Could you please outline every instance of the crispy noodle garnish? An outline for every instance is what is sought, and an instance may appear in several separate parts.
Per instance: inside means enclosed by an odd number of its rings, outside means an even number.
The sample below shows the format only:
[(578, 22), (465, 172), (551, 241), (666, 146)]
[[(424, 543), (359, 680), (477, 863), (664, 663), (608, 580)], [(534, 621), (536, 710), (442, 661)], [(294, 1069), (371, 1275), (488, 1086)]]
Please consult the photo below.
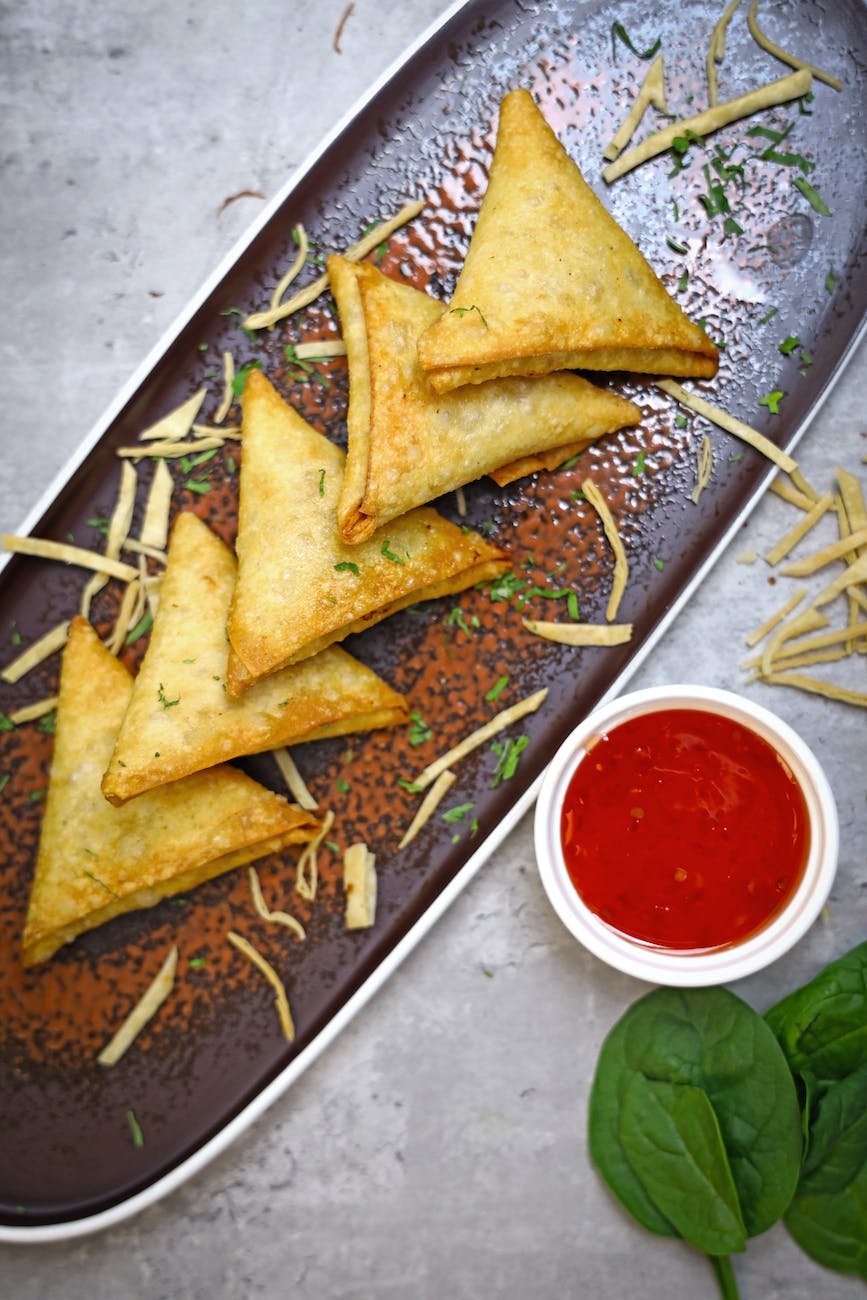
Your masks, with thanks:
[(57, 625), (33, 643), (0, 671), (0, 679), (11, 684), (16, 683), (26, 674), (65, 645), (68, 635), (69, 621), (66, 620)]
[(599, 647), (614, 646), (626, 643), (631, 640), (633, 632), (633, 624), (595, 624), (565, 623), (527, 619), (522, 619), (525, 628), (533, 634), (557, 643), (578, 647)]
[(18, 708), (7, 713), (8, 720), (15, 726), (41, 718), (56, 709), (59, 697), (53, 696), (44, 698), (29, 705)]
[(143, 519), (139, 535), (140, 544), (158, 551), (164, 551), (167, 544), (173, 483), (172, 476), (164, 460), (160, 459), (155, 464), (153, 478), (148, 492)]
[(410, 824), (399, 843), (397, 848), (402, 849), (412, 842), (423, 827), (430, 819), (444, 796), (456, 779), (454, 773), (448, 770), (441, 772), (425, 796)]
[(227, 934), (227, 939), (259, 969), (271, 985), (275, 993), (275, 1000), (282, 1029), (286, 1040), (291, 1043), (294, 1039), (295, 1031), (285, 985), (270, 964), (247, 939), (231, 929)]
[(747, 443), (785, 471), (791, 475), (797, 468), (797, 462), (758, 431), (702, 398), (697, 394), (689, 392), (674, 380), (664, 379), (655, 382), (658, 387), (683, 405)]
[(140, 441), (163, 440), (178, 440), (186, 437), (204, 401), (208, 389), (204, 385), (197, 393), (139, 434)]
[(697, 456), (697, 476), (696, 485), (691, 496), (693, 503), (698, 504), (701, 494), (710, 481), (713, 470), (713, 447), (710, 439), (706, 434), (702, 440)]
[(413, 781), (413, 785), (420, 791), (426, 789), (440, 774), (516, 721), (536, 711), (544, 701), (548, 693), (548, 688), (544, 688), (495, 715), (489, 722), (467, 736), (463, 740), (425, 768)]
[(127, 1016), (104, 1049), (99, 1053), (97, 1060), (99, 1064), (108, 1067), (115, 1065), (125, 1053), (139, 1034), (160, 1008), (173, 989), (178, 959), (178, 949), (174, 945), (170, 950), (159, 971), (143, 995)]
[(307, 787), (288, 749), (284, 747), (271, 751), (284, 780), (295, 801), (303, 809), (307, 811), (315, 811), (319, 804)]
[(826, 493), (805, 512), (797, 522), (776, 544), (765, 556), (767, 563), (773, 566), (779, 563), (818, 522), (831, 507), (832, 503), (832, 497), (830, 493)]
[(279, 924), (289, 929), (301, 940), (306, 939), (306, 933), (300, 922), (293, 916), (285, 911), (269, 909), (265, 901), (257, 871), (251, 865), (248, 869), (248, 876), (253, 904), (258, 915), (263, 919), (269, 922)]
[(344, 854), (344, 864), (343, 881), (345, 897), (345, 924), (348, 929), (370, 928), (375, 922), (377, 895), (377, 877), (375, 867), (375, 856), (364, 842), (358, 842), (348, 847)]
[(284, 294), (305, 264), (309, 248), (309, 244), (305, 229), (302, 223), (298, 223), (293, 229), (293, 236), (297, 244), (297, 252), (293, 263), (276, 285), (271, 297), (269, 308), (272, 312), (279, 307)]
[(213, 417), (214, 424), (220, 425), (230, 410), (234, 400), (234, 382), (235, 368), (233, 355), (229, 350), (222, 353), (224, 390), (222, 399), (218, 408)]
[(760, 28), (758, 24), (757, 13), (760, 0), (752, 0), (748, 14), (748, 25), (751, 33), (758, 44), (767, 52), (773, 55), (791, 67), (796, 69), (809, 71), (814, 76), (838, 91), (842, 90), (842, 83), (836, 78), (808, 62), (784, 50), (773, 42)]
[(603, 180), (610, 183), (642, 163), (669, 149), (676, 139), (688, 133), (704, 137), (731, 123), (761, 110), (804, 96), (811, 88), (811, 72), (805, 68), (800, 70), (730, 100), (712, 107), (692, 117), (675, 122), (650, 136), (640, 144), (622, 154), (602, 171)]
[(624, 547), (611, 512), (601, 492), (592, 480), (588, 478), (582, 482), (582, 491), (598, 515), (607, 539), (614, 554), (615, 562), (612, 587), (606, 610), (606, 621), (614, 622), (628, 578), (628, 561)]
[[(242, 322), (246, 329), (267, 328), (313, 302), (328, 288), (329, 280), (327, 273), (323, 274), (278, 307), (271, 310), (250, 315)], [(344, 256), (349, 261), (358, 262), (399, 228), (418, 215), (424, 205), (424, 200), (416, 200), (403, 206), (394, 217), (376, 226), (367, 234), (345, 251)]]
[(298, 894), (307, 901), (315, 901), (318, 885), (318, 866), (317, 851), (334, 823), (334, 813), (329, 809), (325, 814), (319, 831), (305, 847), (298, 858), (295, 889)]
[(3, 534), (0, 540), (7, 551), (24, 555), (58, 561), (92, 570), (99, 574), (130, 581), (137, 576), (137, 570), (129, 565), (89, 550), (69, 544), (43, 539)]
[(714, 27), (709, 45), (706, 64), (708, 87), (708, 103), (712, 107), (718, 104), (716, 64), (722, 63), (725, 53), (725, 44), (727, 28), (732, 17), (741, 0), (731, 0)]
[(659, 54), (652, 62), (636, 96), (632, 107), (611, 141), (604, 151), (605, 158), (612, 162), (618, 156), (630, 141), (647, 108), (651, 104), (665, 114), (669, 113), (665, 92), (663, 55)]

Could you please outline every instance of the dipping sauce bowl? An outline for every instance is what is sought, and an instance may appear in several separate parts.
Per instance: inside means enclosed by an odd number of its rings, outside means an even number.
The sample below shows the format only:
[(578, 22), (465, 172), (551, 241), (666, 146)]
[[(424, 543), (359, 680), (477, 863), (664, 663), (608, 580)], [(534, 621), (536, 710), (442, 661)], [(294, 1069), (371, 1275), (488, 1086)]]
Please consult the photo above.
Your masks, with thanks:
[(735, 694), (709, 687), (677, 685), (636, 691), (601, 706), (573, 731), (554, 757), (544, 777), (536, 807), (535, 846), (541, 880), (554, 909), (572, 934), (598, 957), (628, 974), (659, 984), (693, 986), (728, 982), (760, 970), (792, 947), (815, 920), (827, 900), (837, 867), (839, 829), (833, 794), (815, 756), (795, 732), (770, 711)]

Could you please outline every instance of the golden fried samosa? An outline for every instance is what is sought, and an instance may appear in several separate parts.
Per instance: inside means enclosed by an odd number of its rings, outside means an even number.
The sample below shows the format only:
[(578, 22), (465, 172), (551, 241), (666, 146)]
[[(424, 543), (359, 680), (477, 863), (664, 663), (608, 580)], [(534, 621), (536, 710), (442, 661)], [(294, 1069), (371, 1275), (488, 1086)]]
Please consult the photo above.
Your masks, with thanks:
[(166, 569), (149, 644), (101, 788), (108, 799), (118, 804), (146, 790), (235, 757), (321, 737), (399, 725), (408, 720), (407, 702), (372, 671), (337, 646), (259, 682), (240, 698), (228, 694), (226, 683), (228, 659), (227, 618), (237, 570), (233, 551), (196, 515), (184, 511), (174, 520)]
[(262, 373), (254, 369), (247, 379), (243, 400), (243, 432), (237, 546), (239, 569), (228, 621), (230, 644), (228, 690), (240, 693), (254, 680), (307, 657), (413, 603), (456, 592), (503, 572), (510, 564), (504, 552), (475, 533), (453, 525), (431, 508), (422, 506), (379, 530), (367, 541), (351, 547), (341, 539), (336, 521), (346, 454), (305, 422), (280, 396)]
[(618, 370), (708, 378), (716, 373), (719, 352), (703, 331), (686, 317), (628, 235), (604, 208), (545, 120), (527, 89), (511, 91), (501, 103), (497, 140), (487, 188), (450, 308), (420, 336), (418, 348), (421, 364), (437, 392), (508, 375), (536, 375), (569, 368), (603, 371)]
[(566, 371), (533, 379), (510, 378), (469, 386), (441, 395), (435, 393), (420, 366), (416, 348), (418, 336), (443, 313), (443, 305), (411, 286), (394, 282), (368, 263), (356, 264), (334, 254), (328, 258), (329, 280), (339, 308), (348, 353), (350, 388), (347, 461), (338, 511), (341, 537), (350, 544), (366, 540), (380, 526), (414, 508), (488, 473), (507, 482), (527, 471), (524, 463), (554, 449), (554, 464), (563, 463), (575, 442), (585, 445), (601, 435), (638, 422), (641, 413), (635, 405)]
[(85, 618), (73, 618), (62, 662), (54, 748), (38, 853), (23, 939), (23, 964), (40, 963), (76, 936), (124, 912), (148, 906), (252, 860), (311, 839), (320, 827), (316, 819), (229, 765), (221, 765), (150, 792), (119, 809), (109, 804), (99, 786), (132, 690), (132, 678), (124, 666), (109, 653)]

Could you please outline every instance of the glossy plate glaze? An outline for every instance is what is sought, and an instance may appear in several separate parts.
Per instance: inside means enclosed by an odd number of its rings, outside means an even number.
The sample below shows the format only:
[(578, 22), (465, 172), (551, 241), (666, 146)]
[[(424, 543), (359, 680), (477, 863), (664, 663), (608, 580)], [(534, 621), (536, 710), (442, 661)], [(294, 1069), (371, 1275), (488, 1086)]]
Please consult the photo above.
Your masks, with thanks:
[[(643, 423), (587, 452), (577, 466), (500, 489), (485, 480), (466, 489), (467, 522), (503, 545), (512, 555), (514, 581), (402, 613), (347, 645), (407, 696), (426, 728), (311, 744), (296, 750), (297, 762), (322, 807), (334, 809), (337, 850), (363, 837), (377, 855), (381, 897), (376, 928), (351, 935), (344, 929), (340, 851), (322, 851), (320, 895), (311, 907), (293, 898), (294, 860), (269, 860), (259, 871), (267, 895), (299, 913), (309, 940), (298, 944), (255, 920), (243, 872), (86, 935), (39, 970), (21, 973), (19, 946), (51, 753), (50, 725), (35, 723), (0, 732), (0, 773), (9, 774), (0, 805), (0, 997), (0, 1237), (10, 1240), (68, 1236), (110, 1223), (159, 1196), (200, 1166), (283, 1090), (418, 938), (528, 805), (549, 758), (581, 717), (625, 682), (769, 479), (767, 461), (691, 415), (683, 419), (655, 387), (616, 375), (605, 380), (643, 406)], [(526, 85), (588, 179), (686, 308), (726, 348), (708, 396), (787, 447), (793, 445), (847, 355), (867, 309), (863, 122), (866, 114), (863, 7), (857, 3), (783, 5), (773, 11), (775, 38), (841, 76), (841, 94), (817, 83), (812, 104), (790, 105), (728, 128), (702, 149), (694, 146), (677, 176), (666, 155), (606, 188), (600, 178), (602, 151), (625, 113), (648, 64), (611, 35), (615, 18), (642, 52), (661, 37), (671, 106), (686, 112), (705, 103), (704, 48), (721, 6), (698, 1), (651, 20), (642, 5), (491, 0), (455, 10), (288, 186), (232, 265), (207, 287), (149, 371), (114, 407), (32, 532), (93, 547), (102, 541), (89, 520), (110, 514), (120, 478), (116, 450), (204, 383), (228, 348), (238, 368), (255, 360), (310, 421), (343, 442), (347, 389), (344, 360), (301, 371), (286, 358), (286, 344), (340, 333), (328, 295), (273, 331), (248, 337), (237, 322), (262, 306), (295, 252), (290, 229), (301, 220), (318, 250), (346, 247), (374, 219), (421, 195), (426, 211), (376, 255), (384, 272), (445, 297), (452, 289), (483, 193), (501, 96)], [(464, 761), (442, 811), (407, 850), (395, 848), (418, 803), (399, 783), (496, 711), (543, 686), (550, 691), (542, 710), (506, 734), (529, 738), (513, 777), (496, 782), (496, 753), (486, 746)], [(591, 510), (575, 493), (589, 471), (611, 501), (631, 563), (621, 616), (636, 625), (633, 642), (616, 650), (571, 650), (530, 638), (520, 617), (567, 617), (551, 591), (574, 590), (586, 621), (601, 621), (611, 579), (611, 555)], [(0, 577), (0, 606), (25, 645), (76, 611), (85, 578), (64, 566), (13, 558)], [(191, 477), (175, 464), (174, 509), (194, 509), (231, 542), (236, 526), (237, 454), (226, 447)], [(180, 948), (182, 978), (158, 1017), (114, 1070), (98, 1068), (95, 1056), (173, 944)], [(298, 1032), (291, 1049), (282, 1040), (270, 990), (224, 940), (233, 925), (255, 941), (286, 977)], [(786, 72), (739, 27), (730, 34), (720, 89), (725, 98)], [(807, 174), (832, 215), (820, 215), (793, 182), (804, 168), (759, 157), (771, 141), (747, 133), (756, 124), (788, 133), (783, 149), (816, 165)], [(56, 691), (57, 656), (0, 695), (3, 713)], [(694, 505), (696, 450), (706, 432), (715, 447), (712, 482)], [(93, 607), (94, 623), (104, 633), (115, 616), (120, 592), (111, 584)], [(280, 789), (273, 761), (266, 756), (245, 764), (258, 779)], [(220, 401), (221, 383), (212, 377), (201, 419), (209, 421)], [(708, 198), (723, 167), (729, 214)], [(141, 470), (137, 526), (153, 467)], [(760, 400), (776, 389), (784, 393), (776, 415)], [(146, 1139), (136, 1146), (127, 1117), (132, 1110)], [(133, 668), (144, 646), (140, 640), (124, 653)], [(845, 163), (829, 141), (846, 140)], [(459, 520), (451, 497), (440, 508)], [(495, 701), (484, 697), (507, 677)]]

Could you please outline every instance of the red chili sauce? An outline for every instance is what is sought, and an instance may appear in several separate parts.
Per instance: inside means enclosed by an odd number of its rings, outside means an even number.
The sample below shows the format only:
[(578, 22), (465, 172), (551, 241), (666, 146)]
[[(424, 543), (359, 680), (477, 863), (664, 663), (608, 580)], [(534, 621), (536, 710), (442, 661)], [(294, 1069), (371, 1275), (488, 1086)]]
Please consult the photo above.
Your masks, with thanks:
[(561, 836), (568, 873), (586, 906), (615, 930), (650, 945), (679, 950), (708, 950), (730, 945), (760, 930), (781, 910), (799, 884), (809, 852), (809, 824), (804, 796), (792, 773), (771, 745), (742, 724), (699, 709), (673, 709), (646, 714), (623, 722), (598, 739), (576, 769), (567, 789), (561, 818)]

